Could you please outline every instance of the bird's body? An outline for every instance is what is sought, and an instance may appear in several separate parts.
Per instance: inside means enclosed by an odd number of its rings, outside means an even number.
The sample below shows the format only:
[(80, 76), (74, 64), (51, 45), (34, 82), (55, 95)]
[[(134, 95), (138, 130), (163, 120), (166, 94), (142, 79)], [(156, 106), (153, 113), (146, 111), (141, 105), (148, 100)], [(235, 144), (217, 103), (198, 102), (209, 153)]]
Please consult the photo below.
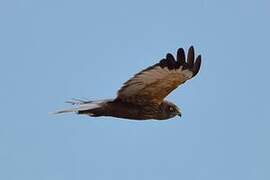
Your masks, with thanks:
[[(82, 101), (80, 106), (76, 109), (71, 110), (75, 111), (79, 114), (82, 114), (89, 115), (93, 117), (106, 116), (129, 119), (140, 120), (146, 120), (153, 119), (164, 120), (170, 118), (170, 114), (166, 113), (166, 111), (164, 111), (164, 107), (168, 107), (167, 109), (172, 106), (173, 106), (177, 107), (170, 102), (166, 101), (165, 101), (161, 104), (160, 105), (156, 104), (147, 105), (143, 106), (132, 104), (133, 103), (123, 102), (119, 101), (119, 100), (110, 99), (108, 100), (87, 102), (87, 101), (84, 102)], [(89, 108), (85, 110), (86, 109), (83, 108), (88, 106)], [(180, 112), (176, 112), (177, 114)], [(92, 106), (95, 105), (94, 107)]]
[(140, 72), (123, 84), (123, 87), (119, 90), (116, 99), (111, 99), (96, 101), (87, 101), (79, 100), (67, 101), (70, 103), (77, 106), (73, 108), (55, 112), (58, 113), (74, 112), (80, 114), (88, 115), (93, 117), (106, 116), (110, 116), (120, 118), (139, 120), (146, 120), (151, 119), (162, 120), (169, 119), (177, 115), (181, 115), (179, 108), (174, 104), (164, 99), (168, 94), (182, 84), (196, 75), (199, 71), (201, 63), (201, 57), (200, 55), (195, 59), (194, 50), (192, 46), (188, 51), (187, 60), (183, 48), (178, 49), (176, 59), (176, 61), (172, 54), (167, 54), (167, 56), (158, 63)]

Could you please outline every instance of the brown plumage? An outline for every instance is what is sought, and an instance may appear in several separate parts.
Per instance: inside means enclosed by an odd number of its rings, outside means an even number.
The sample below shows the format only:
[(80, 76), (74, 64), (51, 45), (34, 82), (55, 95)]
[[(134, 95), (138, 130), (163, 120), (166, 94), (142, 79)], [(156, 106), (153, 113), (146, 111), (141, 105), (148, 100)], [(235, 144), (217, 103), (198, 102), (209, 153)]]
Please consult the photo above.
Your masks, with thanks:
[(79, 107), (56, 112), (57, 113), (74, 112), (87, 115), (94, 117), (103, 116), (112, 116), (114, 117), (141, 120), (153, 119), (162, 120), (171, 118), (177, 115), (181, 115), (179, 108), (171, 102), (164, 100), (167, 95), (179, 86), (196, 75), (199, 71), (201, 63), (201, 55), (197, 56), (195, 61), (194, 47), (190, 47), (188, 51), (187, 60), (183, 48), (177, 50), (176, 61), (172, 54), (167, 54), (165, 58), (155, 65), (151, 66), (135, 75), (131, 79), (124, 83), (123, 87), (119, 90), (116, 98), (112, 99), (97, 101), (87, 101), (79, 100), (67, 101)]

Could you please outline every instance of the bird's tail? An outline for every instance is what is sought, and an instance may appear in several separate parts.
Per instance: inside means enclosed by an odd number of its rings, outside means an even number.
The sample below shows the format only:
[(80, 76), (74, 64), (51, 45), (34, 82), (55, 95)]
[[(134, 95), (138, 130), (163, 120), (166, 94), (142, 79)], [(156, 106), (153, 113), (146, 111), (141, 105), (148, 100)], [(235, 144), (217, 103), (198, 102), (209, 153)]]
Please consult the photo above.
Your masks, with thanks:
[(61, 110), (52, 113), (54, 114), (58, 114), (67, 113), (71, 112), (79, 114), (87, 114), (93, 116), (97, 115), (96, 114), (96, 111), (101, 109), (103, 104), (107, 102), (107, 100), (95, 101), (88, 101), (77, 99), (73, 99), (69, 101), (66, 101), (66, 103), (69, 103), (76, 106), (77, 107)]

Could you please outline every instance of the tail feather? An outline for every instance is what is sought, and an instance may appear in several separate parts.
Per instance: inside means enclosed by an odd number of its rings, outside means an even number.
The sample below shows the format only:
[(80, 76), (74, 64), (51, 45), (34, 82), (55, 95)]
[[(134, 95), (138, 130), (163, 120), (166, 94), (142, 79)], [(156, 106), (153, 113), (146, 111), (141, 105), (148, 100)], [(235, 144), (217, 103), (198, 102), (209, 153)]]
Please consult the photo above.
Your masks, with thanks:
[(77, 105), (89, 103), (93, 102), (94, 101), (87, 100), (77, 99), (73, 98), (73, 99), (66, 101), (66, 103), (69, 103), (73, 105)]
[(77, 111), (78, 108), (73, 108), (69, 109), (66, 109), (53, 112), (52, 114), (59, 114), (73, 112), (78, 113), (78, 109)]
[(67, 101), (67, 103), (71, 103), (73, 105), (77, 106), (77, 107), (61, 110), (57, 111), (52, 114), (56, 114), (69, 113), (71, 112), (79, 114), (84, 114), (95, 115), (96, 110), (101, 108), (103, 104), (107, 102), (107, 100), (97, 101), (87, 101), (76, 99), (74, 99), (70, 101)]

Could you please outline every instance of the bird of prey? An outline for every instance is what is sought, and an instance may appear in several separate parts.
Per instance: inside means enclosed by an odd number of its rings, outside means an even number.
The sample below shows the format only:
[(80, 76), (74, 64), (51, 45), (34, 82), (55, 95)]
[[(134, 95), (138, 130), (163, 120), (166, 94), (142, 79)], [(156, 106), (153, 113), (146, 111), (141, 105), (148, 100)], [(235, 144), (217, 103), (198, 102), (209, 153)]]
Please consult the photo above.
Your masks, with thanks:
[(96, 101), (88, 101), (76, 99), (67, 102), (77, 106), (73, 108), (55, 112), (57, 114), (59, 113), (74, 112), (78, 114), (88, 115), (93, 117), (106, 116), (136, 120), (149, 120), (153, 119), (158, 120), (164, 120), (172, 118), (176, 116), (181, 116), (180, 109), (175, 104), (164, 99), (167, 95), (179, 86), (196, 75), (199, 71), (201, 64), (201, 55), (199, 55), (195, 58), (194, 49), (191, 45), (186, 56), (183, 48), (179, 48), (177, 52), (176, 59), (172, 54), (168, 53), (160, 62), (153, 65), (134, 75), (132, 78), (125, 82), (118, 92), (116, 98)]

